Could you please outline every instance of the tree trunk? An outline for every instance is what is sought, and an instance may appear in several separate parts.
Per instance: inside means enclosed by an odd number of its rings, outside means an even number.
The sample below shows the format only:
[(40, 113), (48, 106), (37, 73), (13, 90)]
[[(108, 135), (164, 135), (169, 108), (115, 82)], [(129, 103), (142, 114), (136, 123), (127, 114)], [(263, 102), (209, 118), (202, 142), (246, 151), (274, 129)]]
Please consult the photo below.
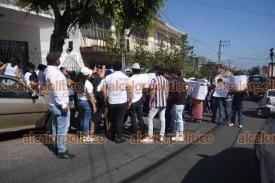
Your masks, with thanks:
[(66, 25), (66, 21), (64, 17), (59, 17), (61, 18), (55, 19), (54, 25), (54, 29), (53, 32), (51, 36), (50, 45), (50, 52), (58, 52), (62, 53), (63, 51), (63, 46), (65, 43), (65, 39), (68, 38), (67, 31), (68, 33), (68, 25)]

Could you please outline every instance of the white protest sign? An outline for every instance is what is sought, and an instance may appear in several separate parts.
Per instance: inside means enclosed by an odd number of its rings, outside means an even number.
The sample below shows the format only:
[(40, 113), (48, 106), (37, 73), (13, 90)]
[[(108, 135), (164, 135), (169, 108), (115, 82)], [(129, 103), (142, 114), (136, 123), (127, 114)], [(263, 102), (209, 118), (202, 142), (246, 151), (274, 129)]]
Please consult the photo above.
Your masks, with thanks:
[(198, 84), (193, 88), (193, 91), (191, 97), (198, 100), (205, 100), (206, 97), (208, 92), (208, 87), (206, 85)]
[(246, 89), (248, 84), (248, 77), (245, 75), (241, 75), (239, 76), (234, 76), (233, 79), (234, 90), (241, 91)]
[(221, 82), (223, 83), (218, 83), (216, 87), (215, 91), (213, 95), (214, 97), (225, 98), (227, 97), (229, 90), (227, 83)]

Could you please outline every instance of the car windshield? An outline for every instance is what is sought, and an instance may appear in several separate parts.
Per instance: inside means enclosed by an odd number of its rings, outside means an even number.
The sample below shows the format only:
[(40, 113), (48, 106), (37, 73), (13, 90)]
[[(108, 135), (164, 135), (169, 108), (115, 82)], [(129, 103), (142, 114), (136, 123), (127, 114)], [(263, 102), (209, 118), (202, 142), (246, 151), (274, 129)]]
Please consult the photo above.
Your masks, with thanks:
[(275, 97), (275, 90), (271, 90), (273, 91), (269, 91), (268, 94), (269, 97)]

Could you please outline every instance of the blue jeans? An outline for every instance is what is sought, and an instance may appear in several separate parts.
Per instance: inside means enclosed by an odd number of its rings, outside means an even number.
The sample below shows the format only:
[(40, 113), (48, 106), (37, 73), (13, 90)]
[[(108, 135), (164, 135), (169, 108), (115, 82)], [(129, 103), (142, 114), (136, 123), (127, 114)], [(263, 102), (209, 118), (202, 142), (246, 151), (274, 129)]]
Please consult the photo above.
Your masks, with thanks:
[(81, 117), (81, 124), (82, 132), (84, 136), (88, 136), (89, 134), (89, 127), (90, 121), (92, 117), (92, 108), (90, 107), (90, 103), (86, 100), (78, 100), (78, 107)]
[(227, 105), (226, 99), (224, 98), (219, 98), (218, 101), (218, 115), (219, 113), (218, 119), (218, 123), (223, 123), (223, 122), (228, 120)]
[(235, 119), (238, 112), (238, 119), (239, 125), (242, 125), (243, 123), (243, 104), (239, 104), (241, 105), (232, 105), (232, 115), (231, 122), (234, 123), (235, 123)]
[(57, 148), (57, 152), (59, 153), (63, 153), (67, 151), (66, 144), (66, 138), (68, 130), (70, 123), (70, 112), (64, 113), (61, 108), (61, 106), (50, 106), (50, 109), (49, 109), (51, 113), (53, 118), (52, 125), (52, 134), (55, 138), (55, 147)]
[(183, 113), (184, 109), (184, 105), (174, 105), (171, 111), (171, 117), (173, 124), (174, 128), (173, 126), (173, 133), (175, 133), (177, 135), (183, 135), (184, 128)]
[(147, 120), (148, 128), (148, 134), (151, 138), (153, 135), (153, 120), (157, 113), (159, 113), (160, 123), (161, 121), (161, 126), (160, 135), (163, 136), (164, 136), (165, 132), (165, 114), (166, 108), (164, 107), (159, 108), (151, 107)]

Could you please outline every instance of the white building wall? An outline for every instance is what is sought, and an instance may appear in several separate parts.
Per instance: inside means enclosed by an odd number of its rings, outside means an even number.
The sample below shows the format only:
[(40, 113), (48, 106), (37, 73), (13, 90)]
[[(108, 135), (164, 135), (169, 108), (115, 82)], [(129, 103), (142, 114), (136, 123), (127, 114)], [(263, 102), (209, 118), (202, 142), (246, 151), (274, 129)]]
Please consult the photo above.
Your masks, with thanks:
[(50, 43), (50, 37), (53, 31), (53, 28), (42, 28), (44, 29), (40, 29), (40, 38), (41, 54), (41, 59), (42, 59), (41, 63), (46, 65), (47, 64), (46, 59), (47, 54), (49, 53)]
[(28, 42), (29, 57), (29, 61), (34, 63), (36, 63), (34, 64), (41, 63), (41, 55), (40, 57), (41, 50), (40, 37), (40, 33), (39, 28), (25, 25), (20, 25), (3, 22), (0, 22), (0, 39), (4, 40), (17, 41), (21, 41)]
[[(80, 51), (81, 40), (80, 37), (80, 33), (79, 29), (77, 29), (69, 34), (69, 39), (66, 39), (63, 48), (62, 58), (65, 57), (66, 57), (66, 49), (68, 48), (70, 40), (71, 41), (73, 41), (73, 49), (71, 54), (72, 54), (74, 59), (77, 61), (80, 66), (82, 66), (82, 61)], [(43, 28), (45, 29), (40, 29), (41, 50), (42, 58), (42, 63), (45, 64), (46, 64), (46, 57), (49, 52), (50, 46), (50, 41), (51, 35), (53, 32), (53, 28)], [(60, 64), (63, 64), (65, 58), (60, 60), (63, 62)]]

